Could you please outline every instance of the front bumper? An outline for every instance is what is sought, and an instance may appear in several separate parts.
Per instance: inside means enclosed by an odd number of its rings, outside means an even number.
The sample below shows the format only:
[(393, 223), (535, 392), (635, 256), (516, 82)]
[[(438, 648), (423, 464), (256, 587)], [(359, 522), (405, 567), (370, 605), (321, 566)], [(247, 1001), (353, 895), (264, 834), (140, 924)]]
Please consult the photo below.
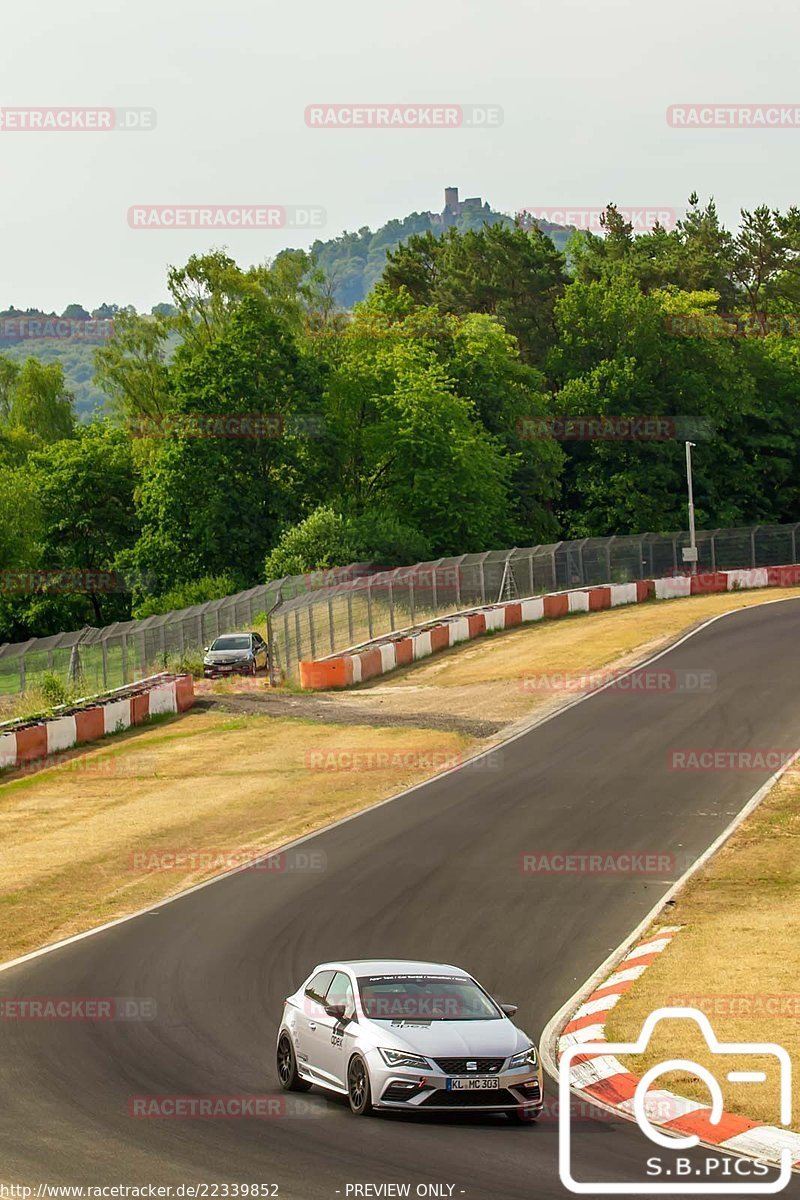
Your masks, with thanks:
[(252, 660), (242, 660), (229, 664), (212, 664), (204, 663), (203, 668), (203, 672), (204, 678), (220, 678), (232, 675), (243, 675), (252, 673)]
[(381, 1057), (377, 1064), (370, 1055), (370, 1069), (373, 1103), (375, 1108), (411, 1111), (438, 1112), (505, 1112), (523, 1109), (538, 1111), (543, 1107), (543, 1082), (541, 1068), (534, 1069), (527, 1067), (501, 1071), (491, 1077), (497, 1079), (496, 1089), (448, 1089), (448, 1080), (469, 1078), (469, 1076), (447, 1076), (437, 1068), (429, 1072), (414, 1068), (393, 1068), (386, 1066)]

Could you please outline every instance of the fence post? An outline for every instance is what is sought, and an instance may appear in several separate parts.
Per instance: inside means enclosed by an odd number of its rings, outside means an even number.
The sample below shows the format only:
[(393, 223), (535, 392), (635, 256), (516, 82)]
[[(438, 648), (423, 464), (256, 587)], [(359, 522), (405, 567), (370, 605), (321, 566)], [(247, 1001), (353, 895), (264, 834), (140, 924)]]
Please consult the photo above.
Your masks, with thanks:
[(19, 658), (19, 668), (20, 690), (21, 694), (25, 692), (26, 683), (25, 660), (25, 652), (23, 651)]
[(388, 584), (387, 588), (390, 623), (390, 628), (393, 633), (396, 629), (394, 605), (393, 586), (394, 571), (388, 574)]
[(316, 658), (316, 643), (314, 621), (313, 613), (314, 609), (313, 603), (308, 604), (308, 617), (310, 640), (311, 656), (312, 660)]
[(482, 606), (486, 606), (485, 574), (484, 567), (484, 558), (481, 558), (479, 565), (481, 600)]
[(677, 575), (678, 571), (677, 550), (677, 538), (673, 536), (672, 541), (673, 567), (673, 577)]
[(408, 583), (409, 581), (409, 592), (410, 614), (411, 625), (415, 625), (415, 606), (414, 585), (413, 576), (409, 576)]
[(284, 612), (284, 650), (286, 662), (287, 674), (289, 670), (290, 654), (289, 626), (288, 619), (288, 612)]
[(348, 625), (348, 632), (349, 636), (348, 645), (352, 646), (354, 642), (354, 631), (352, 605), (352, 592), (348, 590), (347, 595)]
[(756, 526), (751, 529), (750, 537), (751, 545), (751, 567), (756, 568), (756, 556), (755, 535), (760, 526)]
[(711, 563), (711, 572), (712, 574), (716, 573), (716, 564), (715, 541), (715, 536), (713, 533), (708, 541), (710, 541)]
[(329, 629), (330, 650), (331, 654), (335, 652), (335, 626), (333, 604), (333, 598), (329, 596), (328, 601)]
[(792, 547), (792, 559), (793, 563), (797, 563), (797, 557), (796, 536), (797, 524), (792, 529), (791, 535)]
[(101, 643), (102, 666), (103, 678), (103, 685), (105, 691), (108, 687), (108, 667), (107, 644), (106, 640), (102, 638)]
[(121, 638), (122, 681), (123, 685), (128, 683), (128, 652), (127, 633), (122, 633)]
[(374, 635), (373, 628), (372, 592), (372, 576), (367, 576), (367, 607), (368, 627), (369, 639), (372, 640)]

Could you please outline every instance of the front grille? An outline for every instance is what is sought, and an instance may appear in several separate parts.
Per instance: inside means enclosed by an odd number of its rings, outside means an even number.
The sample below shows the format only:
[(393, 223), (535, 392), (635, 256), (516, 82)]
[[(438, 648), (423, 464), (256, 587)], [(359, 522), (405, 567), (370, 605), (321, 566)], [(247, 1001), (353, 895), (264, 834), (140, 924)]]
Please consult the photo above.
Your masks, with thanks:
[(513, 1096), (508, 1089), (465, 1091), (451, 1091), (442, 1089), (433, 1092), (417, 1107), (435, 1106), (458, 1107), (489, 1107), (500, 1106), (519, 1107), (520, 1101)]
[[(444, 1073), (450, 1076), (457, 1075), (494, 1074), (501, 1071), (505, 1058), (486, 1058), (446, 1058), (434, 1060)], [(467, 1063), (473, 1063), (477, 1064), (476, 1068), (468, 1068)]]

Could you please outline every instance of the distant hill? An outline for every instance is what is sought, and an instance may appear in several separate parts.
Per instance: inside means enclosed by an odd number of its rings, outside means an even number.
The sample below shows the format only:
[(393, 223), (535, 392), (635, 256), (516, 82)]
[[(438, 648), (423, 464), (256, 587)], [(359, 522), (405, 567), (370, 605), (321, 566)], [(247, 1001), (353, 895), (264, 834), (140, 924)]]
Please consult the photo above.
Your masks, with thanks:
[[(413, 234), (431, 232), (438, 235), (451, 226), (462, 231), (479, 228), (485, 224), (515, 224), (514, 217), (493, 209), (479, 197), (459, 200), (458, 188), (445, 188), (445, 203), (441, 212), (415, 212), (402, 219), (393, 219), (374, 232), (368, 227), (363, 227), (355, 233), (345, 233), (329, 241), (316, 240), (311, 248), (315, 260), (332, 281), (336, 301), (343, 308), (350, 308), (365, 297), (381, 276), (388, 251), (395, 249)], [(574, 228), (538, 221), (539, 226), (562, 251)]]
[[(388, 251), (395, 249), (413, 234), (431, 232), (437, 235), (452, 227), (462, 231), (479, 228), (485, 224), (514, 224), (514, 217), (495, 210), (478, 196), (460, 200), (458, 188), (447, 187), (444, 196), (444, 206), (441, 212), (415, 212), (402, 219), (391, 220), (374, 232), (368, 226), (326, 241), (317, 240), (310, 249), (315, 259), (332, 281), (337, 304), (345, 310), (364, 299), (381, 276)], [(120, 306), (104, 304), (91, 312), (73, 303), (61, 315), (33, 309), (23, 311), (12, 307), (0, 312), (0, 352), (20, 362), (31, 356), (48, 363), (58, 361), (63, 367), (67, 387), (74, 395), (77, 414), (84, 421), (104, 408), (107, 398), (94, 384), (94, 349), (105, 341), (113, 327), (113, 318)], [(573, 228), (537, 221), (539, 226), (560, 250), (564, 249)], [(169, 310), (170, 305), (154, 306), (152, 312)], [(76, 332), (73, 337), (64, 322), (72, 322)], [(45, 336), (31, 336), (41, 329)]]

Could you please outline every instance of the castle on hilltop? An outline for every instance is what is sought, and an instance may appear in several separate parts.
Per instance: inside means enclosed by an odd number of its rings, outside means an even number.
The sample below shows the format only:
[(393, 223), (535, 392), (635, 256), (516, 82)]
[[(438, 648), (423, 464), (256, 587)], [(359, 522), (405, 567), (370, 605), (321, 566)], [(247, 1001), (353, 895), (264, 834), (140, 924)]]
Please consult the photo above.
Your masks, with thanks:
[(446, 187), (444, 193), (444, 207), (441, 213), (428, 212), (432, 225), (442, 228), (447, 228), (455, 224), (460, 216), (466, 212), (471, 211), (477, 214), (483, 211), (490, 213), (490, 207), (488, 202), (484, 204), (480, 196), (459, 200), (459, 187)]

